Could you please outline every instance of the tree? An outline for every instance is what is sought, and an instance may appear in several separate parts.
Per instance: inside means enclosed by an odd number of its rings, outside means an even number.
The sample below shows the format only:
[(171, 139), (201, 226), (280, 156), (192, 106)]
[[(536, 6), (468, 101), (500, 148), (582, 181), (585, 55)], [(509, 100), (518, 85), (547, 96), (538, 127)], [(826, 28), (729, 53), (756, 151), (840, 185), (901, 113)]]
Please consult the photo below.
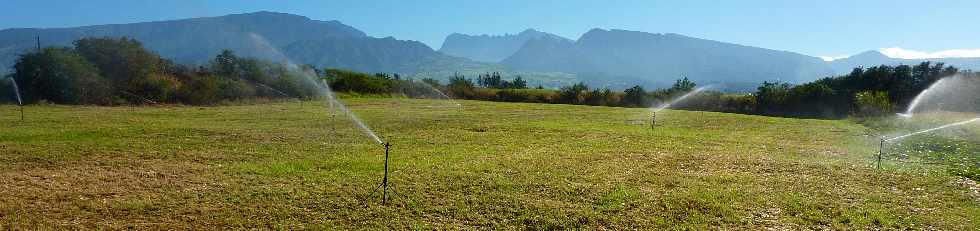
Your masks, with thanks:
[(889, 100), (888, 93), (883, 91), (864, 91), (855, 95), (855, 102), (858, 107), (856, 113), (861, 116), (878, 116), (888, 114), (892, 111), (893, 107)]
[(647, 94), (643, 87), (637, 85), (624, 90), (624, 95), (622, 100), (623, 106), (638, 107), (647, 106), (648, 102), (646, 98)]
[(144, 48), (140, 42), (126, 37), (116, 38), (107, 38), (84, 38), (74, 42), (75, 50), (83, 57), (96, 66), (101, 75), (111, 82), (114, 89), (123, 94), (136, 96), (129, 99), (136, 101), (143, 101), (137, 98), (146, 98), (156, 101), (162, 101), (172, 99), (172, 94), (179, 86), (172, 76), (164, 72), (164, 68), (167, 62), (158, 55)]
[(522, 78), (521, 76), (517, 76), (514, 80), (511, 81), (510, 88), (517, 89), (526, 89), (527, 87), (527, 81)]
[(69, 48), (60, 48), (48, 47), (39, 52), (29, 53), (21, 55), (14, 66), (15, 72), (12, 77), (20, 84), (22, 97), (25, 103), (46, 100), (56, 103), (69, 104), (111, 104), (114, 100), (111, 93), (111, 87), (106, 80), (99, 75), (99, 70), (76, 52)]
[(693, 90), (696, 86), (697, 85), (686, 77), (677, 80), (669, 90), (671, 93), (675, 93), (688, 92)]
[(469, 79), (465, 78), (466, 77), (455, 72), (453, 77), (449, 79), (449, 84), (448, 82), (447, 88), (452, 95), (458, 98), (468, 98), (475, 95), (474, 89), (475, 87), (473, 81)]
[(577, 83), (571, 86), (566, 86), (561, 88), (559, 94), (559, 101), (563, 103), (574, 104), (579, 104), (583, 103), (585, 99), (585, 95), (589, 88), (582, 82)]
[(585, 104), (591, 105), (602, 106), (611, 106), (617, 104), (619, 100), (617, 100), (611, 90), (607, 88), (601, 89), (597, 88), (589, 92), (585, 95), (585, 101), (584, 99)]
[(774, 114), (783, 113), (786, 100), (789, 94), (790, 86), (788, 83), (774, 82), (765, 81), (757, 90), (756, 95), (757, 108), (759, 113), (768, 114)]
[(144, 48), (140, 42), (123, 37), (121, 38), (84, 38), (74, 42), (75, 48), (81, 56), (96, 66), (104, 77), (124, 87), (132, 80), (147, 77), (149, 74), (162, 72), (162, 61), (160, 57), (154, 53)]
[(240, 59), (236, 56), (232, 50), (224, 49), (215, 58), (210, 61), (210, 66), (214, 73), (218, 75), (236, 79), (243, 77), (243, 73), (241, 72)]

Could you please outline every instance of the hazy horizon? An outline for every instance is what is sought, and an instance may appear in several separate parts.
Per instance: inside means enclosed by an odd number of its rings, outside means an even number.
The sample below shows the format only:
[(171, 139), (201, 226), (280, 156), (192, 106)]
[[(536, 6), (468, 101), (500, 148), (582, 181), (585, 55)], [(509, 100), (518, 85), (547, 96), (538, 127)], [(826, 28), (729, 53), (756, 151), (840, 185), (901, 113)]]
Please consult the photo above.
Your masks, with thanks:
[[(233, 2), (221, 0), (166, 2), (144, 1), (88, 1), (84, 2), (60, 1), (41, 3), (30, 1), (11, 1), (6, 4), (17, 10), (0, 16), (0, 28), (49, 28), (159, 21), (263, 11), (281, 12), (305, 16), (315, 20), (336, 20), (364, 31), (371, 36), (420, 41), (434, 49), (440, 48), (446, 36), (452, 33), (475, 35), (492, 35), (515, 34), (530, 28), (575, 40), (591, 28), (618, 29), (658, 33), (676, 33), (694, 37), (799, 53), (826, 59), (840, 58), (875, 49), (895, 58), (980, 57), (980, 47), (973, 42), (978, 32), (955, 28), (970, 28), (971, 10), (980, 9), (980, 2), (962, 2), (948, 1), (911, 8), (912, 1), (863, 1), (840, 8), (840, 3), (810, 3), (766, 1), (711, 3), (712, 9), (702, 8), (703, 2), (666, 2), (620, 1), (610, 4), (581, 1), (543, 2), (500, 1), (488, 2), (465, 1), (453, 2), (428, 1), (407, 3), (395, 1), (384, 1), (362, 4), (355, 1), (311, 2), (304, 1), (274, 2)], [(896, 12), (903, 13), (903, 17), (894, 17)], [(597, 9), (586, 13), (581, 9)]]

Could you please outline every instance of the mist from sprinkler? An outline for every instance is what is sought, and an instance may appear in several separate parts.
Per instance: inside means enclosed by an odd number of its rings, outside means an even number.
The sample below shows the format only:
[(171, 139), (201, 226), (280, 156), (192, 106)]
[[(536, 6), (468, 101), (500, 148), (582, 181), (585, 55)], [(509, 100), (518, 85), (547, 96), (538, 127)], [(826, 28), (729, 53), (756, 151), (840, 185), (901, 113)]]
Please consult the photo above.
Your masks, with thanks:
[(651, 128), (655, 128), (654, 127), (656, 123), (657, 112), (668, 108), (692, 96), (702, 92), (713, 87), (713, 85), (708, 85), (706, 86), (698, 87), (687, 93), (679, 97), (673, 99), (667, 103), (666, 103), (654, 108), (651, 108), (651, 115), (650, 119), (651, 124)]
[[(903, 113), (896, 113), (897, 116), (909, 120), (916, 116), (915, 112), (920, 112), (925, 111), (924, 107), (933, 106), (931, 107), (940, 106), (939, 110), (942, 110), (941, 106), (946, 104), (969, 107), (971, 100), (980, 97), (978, 86), (975, 81), (958, 75), (954, 75), (940, 79), (932, 84), (915, 96)], [(980, 122), (980, 117), (969, 119), (911, 132), (907, 134), (889, 138), (885, 137), (881, 137), (879, 146), (878, 161), (879, 168), (885, 145), (894, 142), (913, 136), (929, 133), (944, 129)]]
[(12, 84), (13, 90), (15, 94), (19, 109), (20, 109), (21, 121), (25, 120), (24, 119), (24, 112), (22, 99), (18, 84), (17, 83), (15, 79), (11, 77), (11, 78), (8, 79), (10, 80)]
[(304, 70), (296, 65), (276, 48), (269, 43), (265, 38), (260, 35), (251, 32), (249, 35), (254, 46), (267, 54), (285, 63), (287, 67), (293, 70), (298, 70), (309, 84), (320, 88), (320, 92), (327, 97), (328, 103), (344, 113), (358, 128), (375, 142), (379, 144), (384, 144), (384, 141), (377, 136), (372, 129), (363, 122), (338, 99), (336, 97), (328, 84), (317, 84), (316, 78), (319, 78), (308, 70)]
[(451, 97), (435, 87), (428, 83), (423, 81), (418, 81), (422, 84), (421, 85), (425, 86), (430, 90), (436, 93), (442, 98), (448, 100), (456, 107), (462, 106), (458, 103)]
[(706, 86), (698, 87), (687, 93), (679, 97), (675, 98), (667, 103), (661, 105), (655, 108), (650, 108), (654, 112), (658, 112), (662, 110), (666, 109), (677, 103), (681, 102), (686, 99), (703, 91), (713, 87), (713, 85), (710, 85)]
[(302, 100), (296, 97), (291, 96), (279, 90), (268, 85), (256, 82), (250, 81), (251, 82), (256, 85), (264, 88), (274, 92), (275, 93), (283, 97), (289, 98), (294, 100), (302, 104)]
[(304, 70), (294, 64), (274, 47), (265, 40), (262, 36), (252, 33), (250, 36), (254, 44), (270, 54), (280, 58), (288, 65), (286, 67), (294, 70), (298, 69), (306, 81), (313, 86), (320, 88), (320, 92), (325, 96), (330, 107), (331, 112), (338, 110), (343, 112), (354, 124), (375, 142), (382, 145), (385, 151), (384, 170), (384, 177), (379, 188), (383, 188), (383, 193), (382, 204), (386, 204), (388, 196), (386, 192), (390, 189), (397, 196), (393, 182), (390, 182), (388, 168), (390, 144), (385, 142), (379, 137), (362, 121), (338, 99), (327, 82), (322, 79), (319, 81), (314, 80), (320, 77), (308, 70)]
[(937, 127), (926, 129), (914, 132), (904, 135), (890, 138), (883, 139), (883, 141), (888, 142), (899, 140), (908, 137), (925, 133), (927, 133), (947, 128), (965, 125), (968, 124), (980, 121), (980, 117), (971, 119), (943, 125)]
[(949, 78), (944, 78), (937, 81), (918, 94), (911, 102), (908, 107), (904, 113), (896, 113), (899, 117), (909, 118), (913, 117), (915, 111), (924, 99), (930, 96), (940, 88), (946, 86), (946, 83), (950, 82), (953, 77), (947, 77)]

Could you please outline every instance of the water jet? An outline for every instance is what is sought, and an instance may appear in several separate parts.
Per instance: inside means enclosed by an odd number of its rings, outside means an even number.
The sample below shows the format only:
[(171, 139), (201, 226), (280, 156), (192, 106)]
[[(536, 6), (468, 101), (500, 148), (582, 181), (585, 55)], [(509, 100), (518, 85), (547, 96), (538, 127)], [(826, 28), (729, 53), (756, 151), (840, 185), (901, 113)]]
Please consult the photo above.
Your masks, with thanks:
[(19, 109), (20, 109), (21, 121), (25, 120), (24, 119), (24, 112), (22, 99), (19, 91), (19, 87), (17, 84), (16, 80), (13, 78), (9, 78), (12, 84), (13, 89), (15, 94)]
[(674, 99), (655, 108), (651, 108), (651, 128), (654, 128), (656, 121), (656, 114), (660, 111), (668, 108), (688, 98), (714, 86), (709, 84), (708, 86), (704, 86), (696, 88)]
[(959, 126), (968, 124), (980, 121), (980, 117), (962, 121), (943, 125), (940, 126), (922, 130), (899, 136), (890, 138), (881, 137), (879, 145), (879, 152), (877, 158), (877, 168), (881, 170), (881, 163), (884, 150), (884, 146), (887, 142), (891, 142), (903, 139), (908, 137), (931, 132), (947, 128)]
[(265, 84), (260, 83), (252, 81), (248, 81), (258, 86), (262, 87), (271, 91), (283, 97), (289, 98), (299, 102), (300, 106), (301, 108), (302, 106), (302, 100), (296, 97), (293, 97), (277, 89), (272, 87)]
[(963, 121), (947, 124), (932, 128), (922, 130), (899, 136), (885, 139), (882, 140), (888, 142), (902, 139), (907, 137), (925, 133), (933, 132), (934, 131), (944, 129), (946, 128), (959, 126), (971, 123), (980, 121), (980, 117), (975, 118)]

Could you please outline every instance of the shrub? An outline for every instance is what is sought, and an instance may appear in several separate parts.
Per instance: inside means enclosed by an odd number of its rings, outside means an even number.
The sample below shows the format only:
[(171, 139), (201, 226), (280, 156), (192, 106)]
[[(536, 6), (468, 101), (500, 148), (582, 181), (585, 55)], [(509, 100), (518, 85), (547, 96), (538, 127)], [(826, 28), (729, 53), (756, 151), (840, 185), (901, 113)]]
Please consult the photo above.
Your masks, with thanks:
[(855, 103), (857, 107), (856, 115), (861, 116), (879, 116), (891, 112), (893, 107), (889, 99), (887, 92), (879, 91), (866, 91), (855, 94)]

